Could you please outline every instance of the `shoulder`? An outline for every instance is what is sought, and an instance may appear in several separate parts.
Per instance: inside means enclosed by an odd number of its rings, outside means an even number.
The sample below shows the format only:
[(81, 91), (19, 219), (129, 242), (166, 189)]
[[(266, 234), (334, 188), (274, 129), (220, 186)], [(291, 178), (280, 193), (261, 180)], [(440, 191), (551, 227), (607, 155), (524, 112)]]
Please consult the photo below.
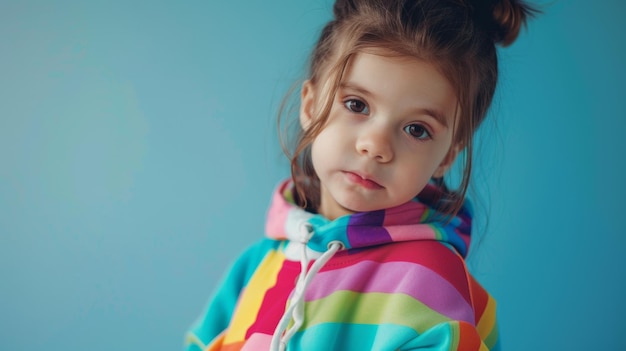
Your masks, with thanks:
[(275, 252), (279, 250), (283, 242), (267, 238), (264, 238), (252, 244), (245, 249), (233, 263), (228, 276), (237, 276), (242, 282), (247, 282), (257, 268), (270, 253)]
[(428, 286), (431, 291), (445, 304), (452, 305), (463, 306), (462, 310), (469, 312), (473, 309), (471, 285), (470, 281), (472, 280), (463, 257), (452, 247), (438, 241), (429, 240), (422, 241), (408, 242), (393, 249), (392, 257), (397, 257), (419, 268), (418, 270), (424, 278), (422, 286)]
[(420, 270), (426, 271), (439, 276), (458, 286), (460, 290), (466, 292), (469, 284), (468, 279), (468, 272), (463, 258), (451, 247), (434, 240), (421, 240), (419, 241), (401, 242), (388, 244), (369, 248), (364, 250), (349, 250), (337, 254), (337, 260), (332, 261), (332, 265), (349, 265), (352, 263), (360, 261), (370, 261), (382, 264), (388, 264), (396, 266), (413, 267), (420, 267)]
[(494, 299), (482, 285), (472, 276), (467, 267), (464, 258), (452, 247), (434, 240), (402, 243), (396, 247), (391, 247), (389, 256), (420, 268), (405, 269), (416, 289), (425, 289), (419, 299), (438, 313), (454, 320), (463, 321), (478, 327), (481, 335), (489, 336), (495, 327), (495, 317), (496, 303)]
[(340, 282), (344, 280), (355, 286), (349, 286), (354, 292), (362, 288), (367, 290), (371, 289), (393, 295), (399, 294), (413, 300), (410, 304), (420, 310), (427, 309), (445, 319), (463, 320), (473, 324), (475, 320), (469, 277), (463, 258), (451, 248), (434, 240), (394, 243), (370, 248), (366, 250), (352, 250), (344, 251), (323, 268), (321, 273), (334, 271), (332, 282)]

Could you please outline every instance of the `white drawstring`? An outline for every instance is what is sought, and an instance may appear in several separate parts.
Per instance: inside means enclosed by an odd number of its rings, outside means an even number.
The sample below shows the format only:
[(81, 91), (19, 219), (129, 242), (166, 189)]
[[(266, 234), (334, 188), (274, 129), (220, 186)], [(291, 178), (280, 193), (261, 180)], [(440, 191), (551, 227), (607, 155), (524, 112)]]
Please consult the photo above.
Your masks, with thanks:
[[(304, 321), (304, 294), (314, 277), (332, 256), (344, 246), (340, 241), (332, 241), (328, 244), (328, 248), (313, 264), (310, 270), (307, 271), (309, 260), (307, 253), (307, 243), (313, 233), (313, 228), (307, 223), (302, 226), (301, 233), (302, 252), (301, 259), (301, 271), (299, 276), (291, 298), (287, 307), (276, 328), (271, 341), (270, 348), (271, 351), (284, 351), (288, 342), (301, 326)], [(293, 318), (293, 324), (287, 331), (287, 327)]]

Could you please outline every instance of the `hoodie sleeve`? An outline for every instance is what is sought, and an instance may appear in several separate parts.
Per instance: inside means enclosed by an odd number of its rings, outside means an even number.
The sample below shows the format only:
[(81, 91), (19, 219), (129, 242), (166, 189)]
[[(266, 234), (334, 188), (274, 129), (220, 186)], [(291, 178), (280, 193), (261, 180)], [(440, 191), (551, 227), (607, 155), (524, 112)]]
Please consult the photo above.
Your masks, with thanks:
[(452, 321), (436, 325), (418, 337), (410, 341), (400, 349), (404, 351), (422, 350), (441, 351), (500, 351), (499, 343), (491, 344), (489, 340), (484, 340), (474, 326), (466, 322), (456, 321)]
[(218, 346), (221, 342), (222, 335), (229, 326), (233, 312), (237, 304), (241, 292), (245, 287), (254, 271), (265, 255), (267, 251), (276, 246), (278, 242), (266, 238), (249, 248), (235, 261), (222, 279), (209, 301), (202, 315), (195, 321), (186, 335), (185, 342), (185, 351), (200, 351), (211, 350), (210, 345)]
[(473, 276), (467, 274), (468, 289), (472, 305), (474, 312), (475, 324), (462, 321), (452, 320), (437, 324), (428, 329), (427, 331), (405, 345), (401, 350), (421, 350), (426, 349), (434, 351), (500, 351), (500, 347), (497, 323), (496, 318), (496, 303), (494, 298), (477, 282)]
[(499, 336), (496, 313), (496, 300), (470, 275), (468, 274), (470, 290), (472, 293), (472, 303), (474, 308), (476, 324), (476, 331), (482, 341), (486, 346), (488, 350), (500, 351)]
[[(410, 339), (398, 349), (405, 351), (414, 350), (448, 351), (500, 351), (496, 318), (496, 301), (469, 272), (464, 259), (456, 251), (443, 246), (424, 243), (413, 249), (422, 257), (430, 255), (432, 259), (429, 264), (426, 260), (419, 263), (434, 271), (459, 293), (451, 294), (443, 290), (431, 291), (438, 297), (440, 306), (447, 306), (443, 309), (434, 307), (438, 304), (431, 304), (433, 309), (429, 308), (421, 312), (424, 316), (423, 320), (413, 325), (418, 335)], [(466, 314), (449, 313), (453, 311), (460, 311), (460, 307), (469, 308)], [(416, 282), (426, 286), (428, 281), (423, 281), (413, 277)], [(420, 302), (430, 304), (426, 300)], [(435, 288), (430, 284), (430, 289)]]

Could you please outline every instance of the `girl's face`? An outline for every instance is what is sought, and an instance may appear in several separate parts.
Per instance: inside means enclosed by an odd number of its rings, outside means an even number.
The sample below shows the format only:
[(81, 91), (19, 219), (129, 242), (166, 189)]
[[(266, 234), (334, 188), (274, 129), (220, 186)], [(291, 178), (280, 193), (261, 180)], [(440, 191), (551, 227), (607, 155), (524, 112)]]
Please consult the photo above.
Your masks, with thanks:
[[(359, 53), (353, 57), (348, 66), (334, 100), (327, 123), (312, 145), (312, 163), (321, 183), (321, 193), (319, 213), (330, 219), (357, 212), (370, 211), (395, 207), (411, 200), (423, 189), (432, 176), (441, 177), (453, 161), (458, 151), (452, 144), (454, 119), (457, 108), (457, 102), (452, 85), (430, 63), (410, 58), (381, 56), (369, 53)], [(301, 122), (304, 129), (309, 126), (321, 91), (309, 81), (304, 84), (302, 92)]]

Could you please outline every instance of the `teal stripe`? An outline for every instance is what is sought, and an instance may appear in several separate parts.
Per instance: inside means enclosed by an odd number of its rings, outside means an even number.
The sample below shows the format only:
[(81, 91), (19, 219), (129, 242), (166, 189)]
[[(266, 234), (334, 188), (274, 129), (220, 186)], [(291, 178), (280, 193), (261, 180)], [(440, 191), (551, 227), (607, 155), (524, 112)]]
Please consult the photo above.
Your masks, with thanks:
[(390, 324), (356, 324), (326, 323), (308, 329), (304, 332), (298, 332), (294, 336), (286, 349), (295, 351), (324, 350), (359, 351), (368, 350), (376, 351), (403, 350), (412, 350), (447, 351), (451, 350), (455, 342), (451, 326), (447, 323), (440, 324), (420, 335), (413, 328)]
[[(347, 228), (350, 220), (350, 216), (344, 216), (331, 221), (319, 215), (316, 215), (308, 220), (316, 229), (316, 234), (311, 239), (308, 244), (309, 247), (314, 250), (320, 252), (324, 252), (328, 249), (326, 245), (332, 240), (340, 240), (344, 245), (347, 250), (351, 248), (347, 235)], [(325, 237), (325, 234), (332, 235), (332, 238)]]
[(202, 343), (207, 344), (220, 333), (227, 328), (230, 323), (233, 313), (238, 301), (239, 294), (248, 283), (256, 268), (265, 257), (268, 252), (277, 249), (281, 242), (269, 239), (263, 239), (252, 246), (241, 255), (232, 265), (227, 275), (223, 278), (205, 310), (201, 318), (196, 321), (190, 330)]
[(407, 340), (411, 340), (419, 336), (412, 328), (387, 324), (380, 325), (364, 324), (353, 324), (327, 323), (307, 329), (306, 332), (296, 333), (286, 349), (297, 351), (322, 350), (361, 351), (366, 350), (398, 350)]

